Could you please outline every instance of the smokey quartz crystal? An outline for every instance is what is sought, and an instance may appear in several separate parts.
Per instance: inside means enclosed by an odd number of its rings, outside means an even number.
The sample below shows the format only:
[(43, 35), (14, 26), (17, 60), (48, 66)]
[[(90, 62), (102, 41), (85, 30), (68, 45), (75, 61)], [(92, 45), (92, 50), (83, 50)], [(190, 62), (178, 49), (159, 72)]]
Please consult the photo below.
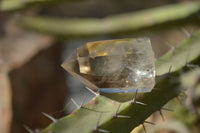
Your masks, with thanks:
[(136, 89), (140, 93), (150, 92), (154, 86), (155, 82), (155, 62), (154, 53), (151, 46), (150, 39), (146, 38), (137, 38), (135, 39), (128, 39), (108, 40), (104, 41), (90, 42), (77, 48), (73, 55), (64, 62), (61, 66), (65, 69), (71, 74), (78, 79), (89, 88), (95, 91), (102, 93), (129, 93), (136, 92)]

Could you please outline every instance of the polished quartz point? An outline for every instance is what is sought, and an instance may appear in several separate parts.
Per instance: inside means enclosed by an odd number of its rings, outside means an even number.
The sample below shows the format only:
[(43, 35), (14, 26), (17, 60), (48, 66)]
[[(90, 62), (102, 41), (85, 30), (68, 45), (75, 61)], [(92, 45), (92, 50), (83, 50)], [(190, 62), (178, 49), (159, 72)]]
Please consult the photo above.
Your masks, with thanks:
[(137, 38), (135, 39), (130, 39), (108, 40), (104, 41), (90, 42), (77, 48), (73, 55), (64, 62), (61, 66), (65, 69), (71, 74), (78, 79), (89, 88), (100, 93), (134, 93), (137, 89), (139, 93), (150, 92), (154, 86), (155, 82), (155, 62), (154, 53), (151, 46), (150, 40), (147, 38)]

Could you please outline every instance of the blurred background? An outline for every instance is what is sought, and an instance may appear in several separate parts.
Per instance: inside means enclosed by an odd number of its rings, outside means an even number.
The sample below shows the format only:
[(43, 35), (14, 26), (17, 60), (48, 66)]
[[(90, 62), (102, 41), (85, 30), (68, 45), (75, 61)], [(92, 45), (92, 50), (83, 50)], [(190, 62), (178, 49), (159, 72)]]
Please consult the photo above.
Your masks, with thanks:
[[(95, 95), (86, 89), (82, 83), (67, 73), (61, 66), (62, 62), (71, 55), (76, 48), (88, 42), (102, 40), (123, 38), (150, 37), (156, 58), (158, 58), (166, 52), (171, 51), (185, 39), (199, 29), (200, 16), (199, 12), (200, 8), (198, 1), (184, 0), (122, 0), (124, 1), (116, 0), (1, 0), (0, 3), (0, 119), (0, 133), (25, 133), (24, 124), (31, 129), (43, 129), (52, 122), (41, 113), (44, 112), (56, 118), (60, 118), (72, 112), (77, 107), (69, 100), (72, 98), (80, 105), (86, 97), (85, 103), (95, 96)], [(176, 99), (168, 103), (167, 107), (175, 111), (172, 112), (164, 112), (165, 121), (163, 122), (159, 114), (155, 114), (151, 117), (151, 121), (158, 121), (156, 126), (147, 127), (148, 133), (196, 133), (200, 132), (200, 121), (195, 113), (184, 104), (184, 99), (180, 102)], [(143, 132), (140, 126), (132, 132), (135, 133)], [(196, 101), (200, 100), (195, 97)]]

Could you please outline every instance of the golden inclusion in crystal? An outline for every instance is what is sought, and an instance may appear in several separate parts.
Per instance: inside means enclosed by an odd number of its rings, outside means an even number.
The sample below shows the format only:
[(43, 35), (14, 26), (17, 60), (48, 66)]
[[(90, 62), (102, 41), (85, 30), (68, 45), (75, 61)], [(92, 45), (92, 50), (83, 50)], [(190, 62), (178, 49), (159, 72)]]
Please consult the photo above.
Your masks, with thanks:
[(73, 55), (64, 62), (61, 66), (65, 69), (89, 88), (95, 91), (99, 91), (101, 93), (131, 93), (137, 90), (142, 93), (146, 92), (150, 92), (154, 86), (155, 82), (155, 62), (154, 53), (151, 46), (150, 40), (147, 38), (138, 38), (134, 39), (128, 39), (108, 40), (104, 41), (90, 42), (76, 49)]

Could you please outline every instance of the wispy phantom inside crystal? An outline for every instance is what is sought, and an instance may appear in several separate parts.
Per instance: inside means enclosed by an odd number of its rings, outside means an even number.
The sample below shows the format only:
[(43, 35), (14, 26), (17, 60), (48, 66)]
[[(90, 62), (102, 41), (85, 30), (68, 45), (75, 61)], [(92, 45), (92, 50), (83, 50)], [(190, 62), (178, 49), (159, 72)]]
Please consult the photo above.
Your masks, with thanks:
[(129, 39), (111, 40), (94, 42), (90, 42), (80, 47), (74, 52), (73, 56), (67, 59), (62, 65), (66, 70), (88, 87), (92, 89), (101, 93), (120, 93), (135, 92), (137, 88), (138, 92), (150, 92), (154, 86), (155, 82), (155, 62), (154, 53), (151, 46), (150, 40), (147, 38), (140, 38), (136, 39)]

